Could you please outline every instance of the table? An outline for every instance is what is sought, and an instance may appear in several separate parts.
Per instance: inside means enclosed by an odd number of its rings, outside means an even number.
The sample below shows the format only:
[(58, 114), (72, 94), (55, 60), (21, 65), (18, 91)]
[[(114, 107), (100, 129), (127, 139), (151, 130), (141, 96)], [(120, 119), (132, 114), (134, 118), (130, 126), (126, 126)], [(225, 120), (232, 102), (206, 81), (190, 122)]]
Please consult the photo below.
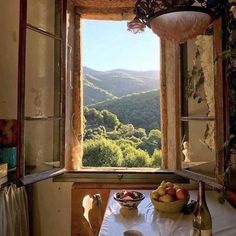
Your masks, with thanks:
[[(136, 190), (141, 192), (145, 195), (145, 199), (140, 204), (136, 210), (121, 208), (113, 198), (114, 193), (119, 190), (112, 190), (110, 194), (99, 236), (123, 236), (123, 233), (127, 230), (137, 230), (142, 232), (143, 236), (190, 236), (192, 231), (192, 215), (185, 215), (182, 213), (161, 213), (155, 210), (152, 205), (149, 196), (151, 190)], [(213, 235), (222, 236), (236, 236), (236, 225), (235, 221), (236, 217), (236, 211), (227, 201), (223, 205), (218, 202), (218, 193), (214, 191), (206, 191), (206, 200), (212, 217), (213, 229)], [(197, 200), (197, 191), (190, 191), (190, 199)]]

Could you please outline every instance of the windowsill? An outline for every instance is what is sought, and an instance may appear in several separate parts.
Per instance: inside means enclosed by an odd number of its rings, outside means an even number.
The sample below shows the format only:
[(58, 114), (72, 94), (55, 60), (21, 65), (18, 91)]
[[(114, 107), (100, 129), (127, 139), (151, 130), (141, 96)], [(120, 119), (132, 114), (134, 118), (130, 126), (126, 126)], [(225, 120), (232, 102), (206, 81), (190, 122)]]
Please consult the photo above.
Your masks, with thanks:
[(80, 169), (76, 170), (70, 170), (66, 171), (69, 173), (86, 172), (90, 172), (88, 173), (95, 172), (101, 172), (106, 173), (106, 172), (110, 173), (113, 172), (117, 173), (121, 172), (130, 173), (159, 173), (157, 172), (164, 173), (173, 173), (170, 171), (165, 169), (155, 168), (138, 168), (120, 167), (81, 167)]
[(61, 175), (54, 177), (53, 181), (60, 182), (74, 182), (84, 184), (82, 183), (89, 184), (147, 184), (153, 184), (155, 185), (159, 183), (163, 180), (180, 183), (187, 183), (190, 181), (183, 177), (179, 176), (175, 174), (171, 171), (166, 170), (145, 168), (146, 169), (131, 169), (133, 170), (127, 169), (120, 169), (102, 168), (90, 169), (92, 168), (87, 169), (83, 168), (83, 169), (76, 171), (67, 171)]

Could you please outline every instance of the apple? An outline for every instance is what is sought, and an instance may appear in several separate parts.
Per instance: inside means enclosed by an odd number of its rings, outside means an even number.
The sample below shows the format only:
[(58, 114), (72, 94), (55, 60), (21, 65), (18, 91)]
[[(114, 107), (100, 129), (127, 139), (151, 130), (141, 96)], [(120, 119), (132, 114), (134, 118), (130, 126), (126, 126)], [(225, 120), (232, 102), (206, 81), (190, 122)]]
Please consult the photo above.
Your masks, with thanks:
[(170, 182), (166, 182), (165, 186), (166, 184), (166, 187), (173, 187), (174, 185), (174, 184)]
[(176, 194), (176, 190), (171, 186), (166, 188), (166, 193), (172, 196), (175, 196)]
[(174, 184), (174, 186), (173, 186), (176, 191), (178, 189), (182, 187), (178, 186), (180, 185)]
[(151, 197), (156, 200), (160, 199), (159, 198), (159, 194), (157, 190), (155, 190), (151, 192)]
[(155, 190), (157, 191), (159, 195), (163, 195), (167, 192), (166, 191), (165, 187), (161, 186), (160, 186)]
[(164, 202), (170, 202), (174, 201), (174, 200), (173, 196), (169, 195), (170, 194), (166, 194), (164, 195), (163, 195), (159, 197), (159, 201)]
[(182, 188), (178, 188), (176, 191), (176, 198), (179, 200), (185, 199), (187, 197), (188, 193), (188, 191), (187, 190)]
[(124, 198), (129, 197), (133, 199), (137, 198), (136, 197), (136, 195), (132, 192), (128, 191), (124, 191), (120, 198)]

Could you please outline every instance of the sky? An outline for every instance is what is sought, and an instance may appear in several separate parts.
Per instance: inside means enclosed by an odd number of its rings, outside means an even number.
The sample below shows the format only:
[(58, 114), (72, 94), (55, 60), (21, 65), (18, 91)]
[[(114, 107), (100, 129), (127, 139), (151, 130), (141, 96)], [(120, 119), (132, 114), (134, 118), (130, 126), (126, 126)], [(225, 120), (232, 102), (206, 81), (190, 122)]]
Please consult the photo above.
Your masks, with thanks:
[(160, 40), (150, 29), (146, 27), (144, 32), (135, 34), (127, 30), (127, 21), (108, 21), (82, 20), (82, 64), (93, 69), (103, 71), (115, 69), (126, 69), (139, 71), (154, 70), (160, 70), (160, 46), (159, 48)]

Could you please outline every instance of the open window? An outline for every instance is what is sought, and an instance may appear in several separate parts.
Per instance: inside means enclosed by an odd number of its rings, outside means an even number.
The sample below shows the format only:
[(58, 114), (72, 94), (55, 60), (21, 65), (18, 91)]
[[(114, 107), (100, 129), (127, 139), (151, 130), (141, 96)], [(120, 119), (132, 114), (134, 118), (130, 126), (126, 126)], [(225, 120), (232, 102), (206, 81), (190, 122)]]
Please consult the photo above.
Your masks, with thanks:
[(219, 187), (223, 183), (224, 161), (224, 149), (225, 131), (226, 131), (224, 111), (226, 91), (225, 87), (226, 83), (223, 82), (222, 62), (221, 54), (222, 42), (219, 36), (221, 27), (221, 19), (214, 21), (213, 27), (208, 29), (206, 33), (198, 36), (192, 40), (188, 40), (186, 44), (181, 47), (182, 70), (181, 91), (181, 146), (181, 158), (182, 168), (185, 174), (190, 178), (197, 179), (204, 178), (204, 181)]
[(56, 171), (64, 167), (65, 105), (65, 71), (66, 9), (66, 0), (45, 0), (41, 1), (27, 0), (20, 0), (20, 7), (19, 47), (18, 72), (18, 96), (17, 107), (18, 133), (17, 156), (17, 179), (25, 184), (49, 177), (54, 175)]
[[(18, 126), (18, 140), (17, 153), (18, 157), (17, 170), (17, 177), (26, 183), (53, 176), (55, 171), (64, 167), (65, 161), (65, 130), (70, 126), (72, 130), (69, 143), (70, 157), (66, 164), (67, 170), (78, 172), (81, 165), (83, 134), (84, 129), (83, 124), (83, 72), (81, 60), (81, 19), (124, 20), (133, 18), (133, 2), (122, 3), (114, 8), (114, 2), (108, 1), (96, 8), (94, 1), (73, 1), (75, 17), (70, 23), (75, 27), (74, 34), (74, 44), (67, 48), (74, 50), (74, 57), (67, 59), (73, 69), (73, 80), (68, 81), (73, 99), (71, 113), (65, 114), (65, 97), (68, 91), (65, 87), (65, 50), (66, 5), (66, 0), (47, 1), (20, 0), (20, 29), (19, 47), (18, 110), (17, 114)], [(189, 124), (200, 118), (192, 117), (184, 109), (187, 102), (181, 104), (180, 72), (181, 64), (186, 57), (180, 46), (168, 41), (161, 41), (161, 82), (160, 86), (161, 120), (161, 131), (162, 167), (166, 170), (182, 169), (182, 141), (189, 141), (190, 136), (189, 132), (190, 128)], [(215, 131), (216, 159), (221, 161), (216, 161), (216, 176), (212, 179), (220, 178), (223, 168), (223, 156), (219, 151), (224, 141), (223, 96), (222, 87), (222, 62), (217, 60), (214, 67), (217, 83), (214, 83), (215, 93), (215, 117), (204, 117), (204, 123), (215, 122)], [(213, 38), (216, 57), (221, 51), (221, 41), (219, 36), (221, 28), (219, 21), (214, 22)], [(181, 132), (181, 123), (189, 125), (183, 129), (183, 136)], [(65, 116), (66, 114), (67, 126), (65, 124)], [(189, 71), (187, 67), (185, 72)], [(150, 172), (146, 170), (145, 174)]]

